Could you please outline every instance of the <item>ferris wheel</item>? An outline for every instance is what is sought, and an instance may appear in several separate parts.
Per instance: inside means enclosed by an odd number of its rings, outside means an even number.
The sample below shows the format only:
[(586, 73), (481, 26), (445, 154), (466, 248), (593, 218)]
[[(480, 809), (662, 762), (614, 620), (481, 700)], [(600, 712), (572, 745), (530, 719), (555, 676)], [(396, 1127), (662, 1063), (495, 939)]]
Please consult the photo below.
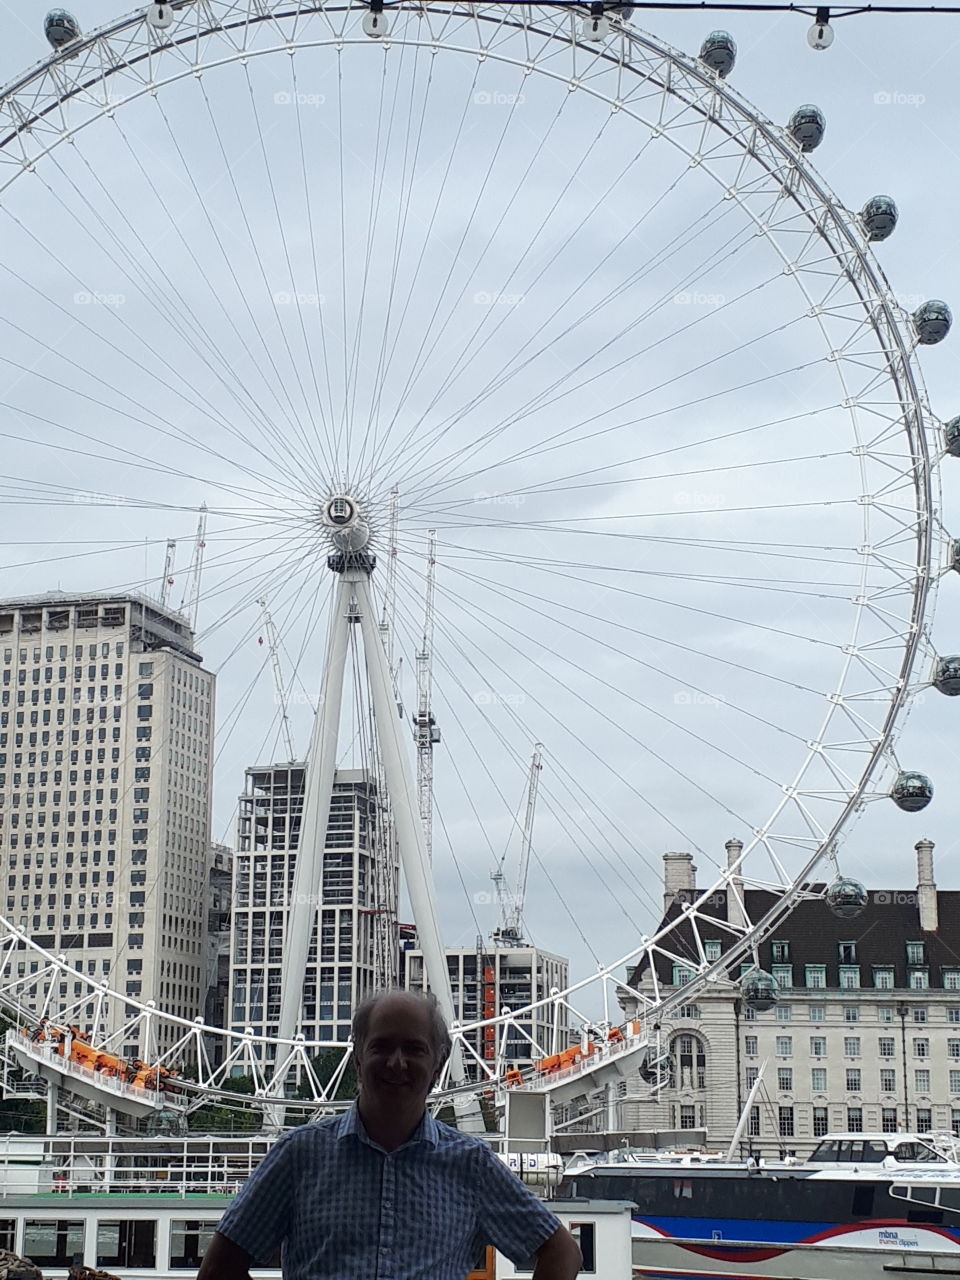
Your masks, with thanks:
[[(810, 164), (828, 123), (810, 103), (776, 125), (735, 92), (735, 41), (713, 31), (696, 54), (682, 54), (635, 27), (625, 6), (187, 0), (150, 5), (87, 35), (65, 10), (47, 16), (52, 55), (0, 92), (0, 264), (4, 277), (3, 399), (10, 466), (0, 489), (9, 594), (39, 574), (79, 590), (148, 589), (179, 570), (152, 561), (205, 515), (199, 646), (221, 672), (222, 774), (240, 778), (251, 748), (235, 729), (259, 712), (262, 758), (277, 746), (280, 722), (262, 694), (258, 601), (268, 592), (328, 783), (338, 760), (363, 755), (363, 715), (342, 710), (352, 621), (361, 622), (364, 656), (354, 670), (390, 760), (388, 793), (410, 819), (400, 848), (425, 951), (441, 946), (405, 744), (392, 711), (417, 663), (428, 554), (436, 546), (434, 707), (445, 738), (435, 788), (434, 871), (475, 886), (515, 832), (514, 801), (533, 742), (546, 744), (533, 859), (549, 891), (531, 932), (558, 920), (592, 975), (543, 999), (559, 1019), (602, 1028), (603, 1043), (565, 1072), (517, 1085), (578, 1090), (583, 1074), (634, 1070), (657, 1018), (747, 961), (819, 875), (831, 910), (855, 916), (865, 888), (840, 870), (844, 836), (869, 804), (920, 811), (934, 792), (921, 763), (897, 758), (897, 726), (918, 688), (960, 693), (960, 659), (935, 653), (929, 629), (937, 581), (956, 561), (939, 521), (938, 459), (959, 437), (929, 410), (916, 351), (947, 336), (951, 312), (936, 298), (908, 312), (890, 288), (876, 255), (898, 220), (888, 195), (849, 211)], [(312, 1103), (328, 1094), (308, 1069), (317, 1046), (295, 1036), (297, 994), (286, 993), (279, 1041), (190, 1023), (95, 983), (31, 941), (29, 925), (10, 917), (0, 939), (7, 1004), (54, 989), (63, 971), (85, 985), (75, 1005), (111, 998), (177, 1030), (166, 1044), (208, 1063), (211, 1036), (227, 1045), (194, 1091), (204, 1097), (239, 1063), (255, 1073), (259, 1100), (279, 1097), (292, 1063), (307, 1073)], [(678, 846), (714, 870), (681, 907), (684, 932), (661, 926), (655, 862)], [(682, 989), (625, 982), (658, 954), (695, 973)], [(731, 903), (720, 960), (702, 945), (718, 891)], [(759, 1008), (776, 997), (759, 971), (745, 978), (745, 997)], [(617, 992), (637, 1001), (639, 1021), (619, 1027)], [(15, 974), (20, 943), (41, 957), (39, 972)], [(749, 888), (772, 891), (762, 918), (746, 910)], [(489, 1020), (504, 1036), (528, 1011), (513, 1008)], [(468, 908), (478, 933), (490, 929), (477, 892)], [(502, 1081), (501, 1053), (481, 1073)]]

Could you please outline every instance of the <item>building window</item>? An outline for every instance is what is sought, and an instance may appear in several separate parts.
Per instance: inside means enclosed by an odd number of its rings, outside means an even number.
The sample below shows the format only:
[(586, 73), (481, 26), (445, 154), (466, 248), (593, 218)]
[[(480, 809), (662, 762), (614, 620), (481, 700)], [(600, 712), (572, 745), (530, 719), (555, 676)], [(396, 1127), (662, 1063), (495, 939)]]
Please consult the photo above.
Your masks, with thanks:
[(789, 961), (789, 942), (782, 940), (774, 940), (771, 945), (771, 954), (773, 962), (785, 962)]
[(825, 1006), (821, 1005), (811, 1005), (809, 1009), (809, 1018), (811, 1022), (821, 1023), (825, 1021)]
[(782, 989), (791, 989), (793, 985), (793, 969), (792, 965), (782, 965), (774, 964), (772, 967), (772, 975), (778, 986)]
[(792, 1056), (793, 1050), (793, 1041), (792, 1036), (787, 1036), (777, 1035), (775, 1042), (777, 1056), (785, 1057), (786, 1056)]
[(856, 954), (856, 942), (849, 941), (839, 943), (838, 948), (838, 956), (840, 964), (855, 964), (857, 959)]
[(960, 1039), (956, 1038), (949, 1038), (947, 1042), (947, 1049), (948, 1057), (952, 1059), (960, 1060)]
[(960, 1006), (947, 1006), (947, 1022), (953, 1024), (960, 1024)]
[(679, 1127), (683, 1130), (690, 1130), (696, 1128), (696, 1109), (694, 1105), (682, 1104), (679, 1109)]
[(700, 1018), (701, 1014), (700, 1007), (695, 1004), (685, 1004), (680, 1007), (678, 1011), (678, 1017), (681, 1019), (688, 1019), (695, 1020)]
[(823, 1137), (828, 1131), (828, 1111), (826, 1106), (815, 1106), (813, 1109), (813, 1137)]
[(825, 1036), (814, 1036), (810, 1038), (810, 1056), (817, 1058), (825, 1058), (827, 1054), (827, 1040)]
[(844, 1056), (849, 1057), (859, 1057), (861, 1054), (861, 1039), (857, 1036), (848, 1036), (844, 1038)]
[(792, 1092), (793, 1088), (793, 1069), (785, 1066), (777, 1069), (778, 1090), (782, 1092)]
[(885, 1133), (896, 1133), (898, 1130), (897, 1109), (894, 1107), (884, 1107), (881, 1111), (881, 1130)]
[(894, 969), (891, 967), (874, 967), (873, 972), (873, 981), (875, 989), (890, 990), (894, 988)]
[(744, 1039), (744, 1049), (746, 1056), (758, 1056), (758, 1037), (755, 1035), (746, 1035)]
[(760, 1109), (758, 1105), (751, 1105), (748, 1121), (748, 1137), (759, 1137), (761, 1132), (760, 1125)]
[(805, 965), (805, 984), (808, 989), (822, 989), (826, 987), (826, 965)]
[(778, 1129), (780, 1137), (794, 1137), (794, 1110), (792, 1106), (784, 1106), (780, 1105), (778, 1109)]
[(863, 1132), (863, 1118), (862, 1107), (847, 1107), (847, 1130), (850, 1132)]
[(693, 980), (696, 971), (687, 965), (673, 964), (673, 977), (672, 981), (674, 986), (681, 986)]
[(788, 1004), (778, 1004), (776, 1007), (775, 1017), (778, 1022), (784, 1023), (792, 1021), (792, 1005)]
[(914, 1023), (926, 1023), (928, 1020), (928, 1012), (926, 1008), (922, 1007), (913, 1008), (912, 1018)]
[(929, 1094), (931, 1074), (929, 1069), (919, 1069), (915, 1071), (915, 1089), (918, 1093)]
[(846, 1092), (861, 1093), (861, 1072), (859, 1068), (848, 1068), (845, 1073), (846, 1081)]
[(908, 941), (906, 944), (906, 957), (908, 965), (924, 965), (924, 943), (921, 941)]
[(894, 1037), (883, 1036), (879, 1038), (879, 1056), (882, 1058), (891, 1058), (895, 1057), (896, 1045)]
[(925, 990), (929, 988), (929, 977), (928, 970), (924, 969), (914, 969), (909, 971), (908, 978), (908, 988), (915, 990)]
[(932, 1129), (932, 1108), (916, 1108), (917, 1130), (920, 1133), (929, 1133)]
[(827, 1089), (827, 1072), (826, 1068), (819, 1067), (811, 1069), (811, 1090), (815, 1093), (826, 1093)]
[(960, 1137), (960, 1109), (954, 1107), (951, 1111), (951, 1129), (954, 1136)]
[(925, 1038), (913, 1038), (913, 1056), (919, 1058), (925, 1058), (929, 1057), (929, 1039)]
[(952, 1095), (960, 1095), (960, 1069), (951, 1069), (949, 1072), (949, 1090)]
[(704, 944), (705, 959), (709, 962), (720, 960), (722, 952), (721, 940), (707, 940)]
[(880, 1087), (882, 1092), (891, 1094), (896, 1092), (896, 1070), (889, 1068), (880, 1068)]
[(845, 1022), (850, 1023), (854, 1023), (860, 1021), (860, 1011), (858, 1006), (852, 1005), (845, 1005), (843, 1008), (843, 1017)]
[(893, 1006), (886, 1005), (882, 1005), (877, 1007), (877, 1018), (879, 1023), (892, 1023), (894, 1020), (894, 1011)]
[(841, 989), (847, 990), (860, 989), (860, 971), (859, 966), (840, 966), (839, 973), (839, 982)]
[(759, 1068), (755, 1067), (747, 1067), (745, 1070), (745, 1086), (748, 1091), (755, 1085), (759, 1075)]

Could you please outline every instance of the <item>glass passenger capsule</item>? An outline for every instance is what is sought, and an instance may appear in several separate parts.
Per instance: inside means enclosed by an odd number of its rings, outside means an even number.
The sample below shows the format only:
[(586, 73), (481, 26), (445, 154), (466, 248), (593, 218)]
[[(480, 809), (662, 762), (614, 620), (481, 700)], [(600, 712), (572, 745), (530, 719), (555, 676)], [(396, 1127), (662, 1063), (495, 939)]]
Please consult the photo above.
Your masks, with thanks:
[(779, 987), (772, 975), (765, 971), (758, 969), (754, 969), (741, 980), (740, 987), (742, 999), (748, 1008), (758, 1012), (764, 1012), (774, 1007), (779, 999)]
[(860, 219), (870, 241), (877, 242), (887, 239), (896, 227), (898, 219), (898, 209), (892, 198), (886, 195), (877, 195), (868, 200), (860, 212)]
[(891, 797), (896, 805), (905, 812), (919, 812), (929, 804), (933, 796), (933, 787), (929, 778), (921, 773), (908, 771), (904, 771), (899, 774), (891, 792)]
[(841, 876), (826, 889), (825, 900), (832, 914), (841, 919), (853, 919), (862, 914), (868, 904), (868, 894), (866, 888), (857, 880)]
[(709, 33), (702, 43), (699, 55), (700, 60), (721, 78), (725, 78), (734, 67), (737, 53), (737, 45), (728, 31), (716, 30)]
[(71, 13), (64, 9), (52, 9), (47, 14), (44, 20), (44, 32), (49, 43), (55, 49), (59, 49), (79, 37), (81, 33), (81, 28), (77, 20)]
[(918, 340), (923, 345), (932, 345), (940, 342), (947, 336), (952, 324), (952, 314), (948, 305), (943, 300), (933, 299), (921, 305), (913, 314), (913, 321)]
[(812, 151), (822, 142), (826, 127), (824, 113), (814, 104), (804, 104), (797, 108), (788, 122), (787, 130), (805, 153)]
[(955, 417), (944, 424), (944, 446), (947, 453), (951, 456), (956, 457), (960, 457), (960, 417)]
[(650, 1049), (644, 1054), (639, 1069), (639, 1073), (644, 1082), (650, 1085), (660, 1087), (667, 1085), (674, 1076), (675, 1068), (675, 1060), (673, 1055), (668, 1052), (659, 1053), (654, 1049)]
[(936, 669), (932, 683), (939, 692), (951, 697), (960, 695), (960, 655), (950, 655), (938, 659)]

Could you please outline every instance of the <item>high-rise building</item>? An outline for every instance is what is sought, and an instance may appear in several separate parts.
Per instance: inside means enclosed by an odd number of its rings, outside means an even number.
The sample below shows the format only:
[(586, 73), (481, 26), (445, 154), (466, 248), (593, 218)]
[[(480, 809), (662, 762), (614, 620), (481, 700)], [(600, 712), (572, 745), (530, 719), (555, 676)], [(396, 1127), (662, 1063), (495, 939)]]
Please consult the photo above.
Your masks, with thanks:
[[(481, 939), (474, 948), (445, 948), (456, 1019), (466, 1024), (498, 1016), (504, 1008), (521, 1009), (548, 998), (552, 990), (564, 990), (568, 984), (569, 963), (567, 959), (533, 946), (495, 947), (484, 946)], [(517, 1026), (508, 1028), (505, 1057), (511, 1065), (522, 1069), (541, 1057), (568, 1047), (568, 1019), (565, 1005), (560, 1009), (555, 1038), (554, 1032), (554, 1009), (549, 1002), (517, 1021)], [(477, 1057), (492, 1063), (497, 1055), (500, 1034), (496, 1028), (476, 1028), (468, 1037), (476, 1056), (464, 1054), (464, 1068), (472, 1079), (481, 1075)], [(404, 952), (404, 984), (409, 990), (424, 990), (423, 952), (414, 948)], [(533, 1049), (531, 1042), (539, 1047), (540, 1054)]]
[[(204, 1020), (209, 1026), (222, 1027), (226, 1026), (226, 1008), (229, 995), (229, 971), (233, 888), (233, 851), (229, 847), (214, 843), (208, 847), (208, 884), (206, 950), (206, 991), (204, 1011)], [(207, 1050), (215, 1063), (224, 1048), (222, 1037), (217, 1037)]]
[[(397, 953), (397, 849), (390, 822), (385, 815), (376, 780), (364, 769), (336, 771), (317, 908), (320, 953), (315, 923), (305, 975), (291, 975), (303, 984), (301, 1029), (308, 1039), (346, 1042), (354, 1008), (368, 993), (393, 979)], [(260, 1035), (278, 1035), (284, 948), (303, 809), (305, 768), (302, 762), (248, 768), (239, 808), (238, 845), (234, 860), (233, 928), (231, 942), (230, 1027), (241, 1031), (250, 1026)]]
[[(203, 669), (188, 622), (179, 614), (139, 594), (57, 594), (0, 601), (0, 867), (3, 914), (50, 952), (65, 954), (74, 968), (128, 995), (191, 1019), (202, 1012), (205, 994), (206, 897), (215, 676)], [(62, 1010), (79, 1001), (70, 1019), (82, 1026), (94, 1013), (81, 980), (60, 979), (54, 1002)], [(108, 1011), (111, 1028), (120, 1027), (136, 1010), (118, 1002)], [(27, 976), (38, 964), (25, 953), (17, 976)], [(141, 1052), (139, 1037), (131, 1036), (122, 1048), (129, 1053)], [(26, 1003), (40, 1003), (44, 991), (27, 992)]]

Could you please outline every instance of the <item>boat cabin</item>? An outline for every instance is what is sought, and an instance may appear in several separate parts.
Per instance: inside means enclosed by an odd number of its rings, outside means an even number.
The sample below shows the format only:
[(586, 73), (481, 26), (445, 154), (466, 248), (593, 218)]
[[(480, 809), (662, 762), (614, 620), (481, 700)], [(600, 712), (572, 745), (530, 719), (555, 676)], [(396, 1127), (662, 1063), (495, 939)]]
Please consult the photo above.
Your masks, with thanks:
[(946, 1154), (938, 1148), (934, 1136), (930, 1134), (908, 1133), (897, 1134), (848, 1132), (827, 1134), (804, 1163), (822, 1168), (848, 1168), (853, 1165), (882, 1164), (889, 1160), (898, 1164), (945, 1164), (949, 1162)]

